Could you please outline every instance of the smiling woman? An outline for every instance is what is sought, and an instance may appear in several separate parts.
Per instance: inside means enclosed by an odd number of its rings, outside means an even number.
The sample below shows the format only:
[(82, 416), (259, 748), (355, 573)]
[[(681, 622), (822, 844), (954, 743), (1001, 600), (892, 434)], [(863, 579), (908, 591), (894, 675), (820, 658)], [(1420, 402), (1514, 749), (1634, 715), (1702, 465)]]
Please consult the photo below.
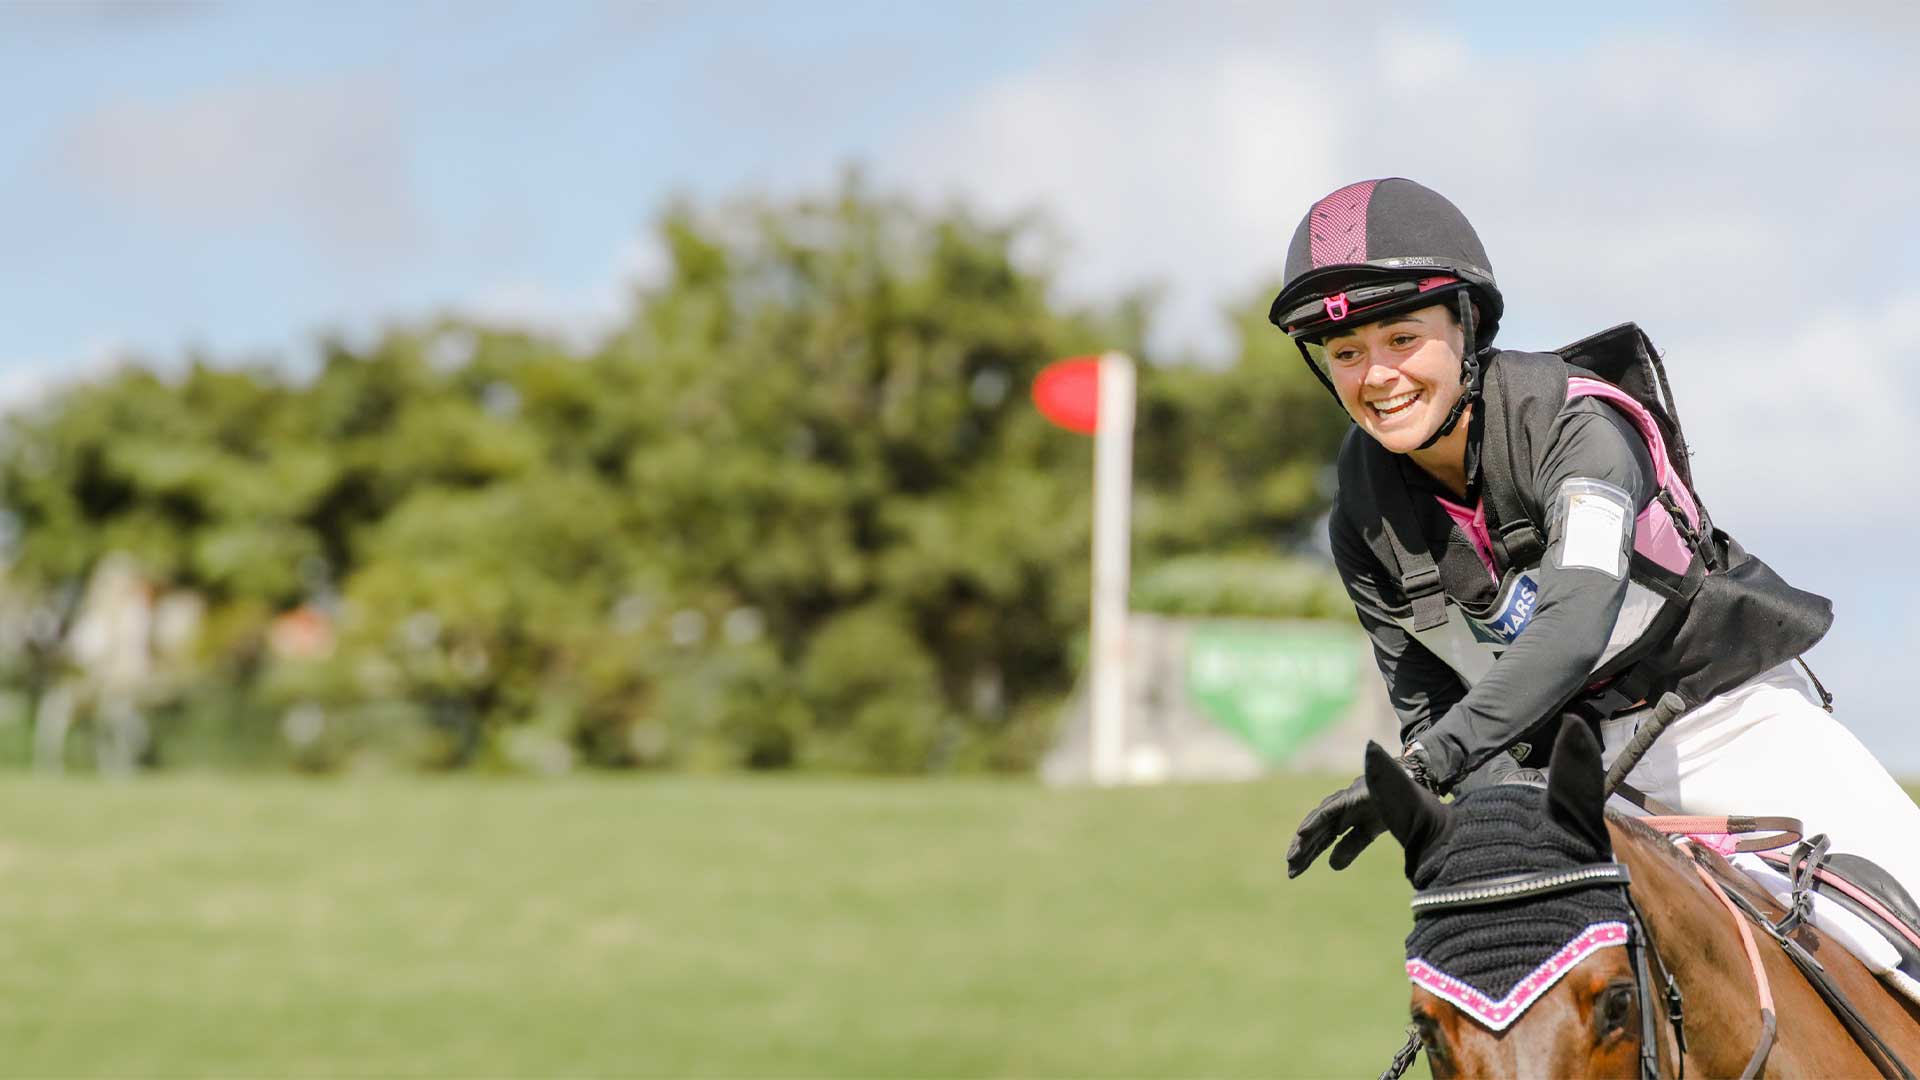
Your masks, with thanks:
[(1329, 335), (1321, 348), (1338, 398), (1356, 424), (1384, 448), (1408, 455), (1462, 499), (1468, 482), (1461, 464), (1468, 430), (1457, 427), (1429, 446), (1429, 438), (1463, 398), (1464, 388), (1459, 376), (1465, 340), (1461, 323), (1450, 308), (1436, 304)]
[[(1434, 191), (1397, 177), (1352, 184), (1317, 201), (1295, 234), (1270, 319), (1298, 343), (1303, 356), (1355, 424), (1339, 453), (1339, 491), (1329, 525), (1337, 564), (1402, 722), (1401, 768), (1435, 792), (1465, 792), (1542, 760), (1548, 726), (1571, 714), (1603, 738), (1611, 760), (1653, 716), (1648, 702), (1676, 699), (1679, 717), (1626, 778), (1642, 808), (1691, 814), (1792, 814), (1831, 838), (1833, 849), (1876, 860), (1910, 892), (1920, 892), (1920, 811), (1857, 740), (1830, 715), (1831, 701), (1798, 658), (1825, 635), (1833, 616), (1827, 599), (1792, 587), (1720, 529), (1694, 494), (1689, 455), (1656, 350), (1630, 323), (1549, 354), (1493, 349), (1504, 302), (1483, 247), (1465, 215)], [(1382, 830), (1361, 779), (1306, 817), (1287, 856), (1296, 876), (1330, 847), (1332, 868), (1345, 868)]]

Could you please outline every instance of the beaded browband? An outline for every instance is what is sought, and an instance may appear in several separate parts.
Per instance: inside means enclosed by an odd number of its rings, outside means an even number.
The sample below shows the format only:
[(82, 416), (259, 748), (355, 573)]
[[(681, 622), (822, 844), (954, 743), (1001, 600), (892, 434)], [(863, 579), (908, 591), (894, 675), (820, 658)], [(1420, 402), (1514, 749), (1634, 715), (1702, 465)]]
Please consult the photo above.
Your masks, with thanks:
[(1627, 865), (1616, 862), (1587, 864), (1569, 869), (1517, 874), (1481, 879), (1457, 886), (1424, 890), (1415, 893), (1410, 903), (1413, 912), (1420, 912), (1487, 905), (1521, 898), (1551, 894), (1594, 884), (1630, 885), (1631, 879)]

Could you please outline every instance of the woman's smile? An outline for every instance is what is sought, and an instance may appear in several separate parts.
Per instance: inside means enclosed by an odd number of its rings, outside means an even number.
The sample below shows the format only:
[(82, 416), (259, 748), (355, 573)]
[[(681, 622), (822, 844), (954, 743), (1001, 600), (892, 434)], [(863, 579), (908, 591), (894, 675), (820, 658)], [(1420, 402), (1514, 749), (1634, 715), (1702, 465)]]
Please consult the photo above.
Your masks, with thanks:
[(1370, 402), (1369, 407), (1381, 418), (1395, 417), (1404, 413), (1421, 397), (1423, 392), (1417, 389), (1391, 397)]

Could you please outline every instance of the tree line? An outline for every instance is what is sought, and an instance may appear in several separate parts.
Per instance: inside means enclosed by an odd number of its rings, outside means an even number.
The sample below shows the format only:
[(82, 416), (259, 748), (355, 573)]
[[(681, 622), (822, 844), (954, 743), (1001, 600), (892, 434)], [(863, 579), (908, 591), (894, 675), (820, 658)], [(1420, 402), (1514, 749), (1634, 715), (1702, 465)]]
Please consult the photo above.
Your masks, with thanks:
[(1300, 542), (1327, 502), (1327, 466), (1346, 421), (1264, 318), (1265, 290), (1225, 309), (1239, 346), (1227, 366), (1156, 362), (1145, 343), (1152, 305), (1144, 296), (1076, 306), (1058, 299), (1041, 224), (876, 194), (854, 178), (822, 197), (669, 208), (655, 226), (668, 261), (658, 280), (635, 287), (624, 322), (592, 347), (443, 317), (390, 330), (366, 346), (327, 342), (315, 371), (196, 359), (167, 374), (137, 363), (7, 417), (0, 439), (0, 502), (7, 514), (3, 675), (23, 716), (53, 688), (85, 681), (70, 638), (100, 567), (119, 557), (158, 595), (192, 597), (193, 628), (138, 689), (146, 763), (565, 767), (810, 768), (893, 771), (1026, 768), (1040, 753), (1076, 673), (1088, 603), (1091, 442), (1046, 424), (1026, 397), (1033, 378), (1052, 359), (1120, 347), (1141, 358), (1134, 550), (1142, 603), (1163, 609), (1321, 615), (1342, 607), (1317, 571), (1275, 559)]

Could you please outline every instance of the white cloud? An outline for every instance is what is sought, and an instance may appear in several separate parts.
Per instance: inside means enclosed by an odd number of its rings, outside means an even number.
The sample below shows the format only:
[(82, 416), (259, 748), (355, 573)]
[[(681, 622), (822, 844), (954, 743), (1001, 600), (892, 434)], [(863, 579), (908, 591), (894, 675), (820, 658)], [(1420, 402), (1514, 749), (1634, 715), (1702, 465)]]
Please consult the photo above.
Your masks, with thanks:
[(235, 85), (168, 101), (126, 100), (99, 109), (70, 128), (60, 140), (54, 161), (66, 180), (137, 219), (229, 232), (289, 223), (325, 253), (353, 262), (383, 259), (415, 250), (425, 230), (408, 178), (408, 135), (392, 89), (368, 80), (335, 80), (298, 85)]
[[(1903, 329), (1920, 320), (1920, 270), (1905, 255), (1920, 239), (1909, 176), (1920, 167), (1920, 75), (1885, 53), (1804, 41), (1768, 24), (1711, 37), (1678, 28), (1493, 55), (1467, 34), (1409, 13), (1389, 27), (1346, 34), (1339, 49), (1301, 49), (1278, 33), (1297, 24), (1265, 12), (1230, 6), (1216, 19), (1193, 17), (1170, 39), (1161, 20), (1122, 17), (1036, 69), (993, 85), (886, 154), (881, 167), (920, 191), (960, 192), (1001, 210), (1039, 206), (1055, 213), (1075, 250), (1065, 269), (1071, 291), (1096, 295), (1151, 281), (1167, 286), (1161, 346), (1227, 344), (1216, 305), (1277, 274), (1293, 229), (1311, 201), (1341, 184), (1367, 176), (1410, 175), (1453, 197), (1480, 229), (1508, 297), (1506, 345), (1550, 348), (1622, 320), (1639, 320), (1665, 349), (1714, 506), (1767, 530), (1802, 518), (1779, 497), (1783, 486), (1862, 503), (1874, 517), (1920, 525), (1920, 504), (1886, 500), (1860, 462), (1875, 460), (1920, 421), (1920, 407), (1903, 394)], [(1908, 103), (1908, 108), (1862, 108), (1862, 102)]]
[(1767, 522), (1784, 529), (1806, 524), (1812, 507), (1843, 508), (1849, 531), (1920, 524), (1920, 504), (1888, 487), (1888, 477), (1920, 428), (1920, 400), (1910, 394), (1912, 359), (1905, 344), (1920, 320), (1920, 286), (1884, 306), (1834, 305), (1778, 335), (1757, 328), (1717, 337), (1684, 336), (1667, 344), (1667, 367), (1714, 506), (1738, 507), (1739, 520)]
[(1914, 225), (1909, 176), (1920, 163), (1920, 77), (1885, 55), (1811, 46), (1784, 33), (1685, 37), (1674, 31), (1492, 55), (1465, 34), (1407, 13), (1390, 28), (1348, 30), (1337, 48), (1309, 48), (1291, 37), (1300, 19), (1235, 7), (1183, 19), (1172, 34), (1162, 18), (1125, 17), (1033, 70), (999, 82), (882, 155), (884, 173), (923, 191), (959, 191), (996, 208), (1045, 206), (1059, 218), (1076, 247), (1067, 285), (1093, 295), (1154, 280), (1168, 285), (1163, 343), (1225, 344), (1214, 305), (1277, 273), (1291, 232), (1312, 199), (1354, 178), (1406, 174), (1450, 195), (1480, 226), (1522, 329), (1569, 338), (1624, 317), (1671, 325), (1732, 316), (1726, 309), (1749, 300), (1756, 268), (1780, 285), (1872, 287), (1864, 272), (1889, 226)]
[(1169, 320), (1183, 336), (1220, 347), (1217, 305), (1277, 272), (1299, 211), (1335, 182), (1339, 174), (1329, 150), (1338, 98), (1251, 51), (1120, 64), (1092, 49), (996, 86), (955, 115), (930, 125), (882, 161), (886, 176), (940, 197), (955, 193), (1000, 212), (1039, 206), (1048, 209), (1072, 240), (1068, 289), (1087, 297), (1160, 282), (1168, 286)]
[(880, 156), (881, 175), (1004, 209), (1040, 207), (1055, 215), (1074, 248), (1063, 269), (1070, 292), (1096, 295), (1151, 281), (1167, 286), (1159, 346), (1228, 344), (1215, 305), (1277, 274), (1293, 229), (1313, 199), (1357, 178), (1408, 175), (1450, 196), (1479, 227), (1510, 302), (1505, 345), (1550, 348), (1623, 320), (1639, 320), (1665, 350), (1706, 500), (1721, 521), (1792, 581), (1836, 597), (1841, 620), (1816, 659), (1883, 754), (1920, 768), (1920, 743), (1875, 717), (1898, 708), (1897, 691), (1872, 689), (1883, 661), (1910, 653), (1917, 624), (1891, 615), (1920, 605), (1899, 555), (1855, 551), (1920, 531), (1920, 503), (1887, 482), (1920, 423), (1906, 341), (1920, 321), (1920, 220), (1911, 178), (1920, 168), (1920, 86), (1910, 17), (1874, 21), (1874, 32), (1805, 34), (1799, 20), (1759, 19), (1625, 29), (1516, 47), (1443, 26), (1428, 12), (1402, 11), (1391, 29), (1345, 29), (1337, 42), (1293, 38), (1310, 16), (1236, 7), (1198, 12), (1188, 5), (1174, 29), (1160, 7), (1089, 33), (1043, 67), (996, 83)]

